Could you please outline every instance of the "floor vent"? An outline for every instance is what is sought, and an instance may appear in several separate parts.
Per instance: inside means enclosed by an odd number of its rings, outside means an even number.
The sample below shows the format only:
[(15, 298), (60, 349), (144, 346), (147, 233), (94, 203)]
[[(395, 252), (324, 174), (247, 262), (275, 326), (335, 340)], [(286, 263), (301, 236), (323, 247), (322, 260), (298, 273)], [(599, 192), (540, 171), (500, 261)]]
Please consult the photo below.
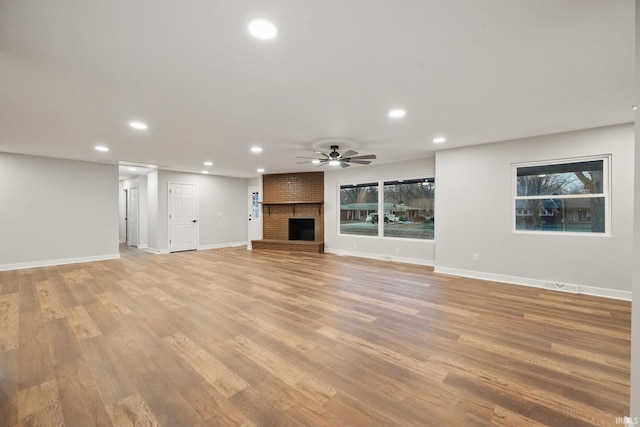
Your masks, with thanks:
[(577, 294), (578, 292), (578, 286), (576, 285), (565, 284), (554, 282), (544, 282), (544, 288), (546, 289), (565, 292)]

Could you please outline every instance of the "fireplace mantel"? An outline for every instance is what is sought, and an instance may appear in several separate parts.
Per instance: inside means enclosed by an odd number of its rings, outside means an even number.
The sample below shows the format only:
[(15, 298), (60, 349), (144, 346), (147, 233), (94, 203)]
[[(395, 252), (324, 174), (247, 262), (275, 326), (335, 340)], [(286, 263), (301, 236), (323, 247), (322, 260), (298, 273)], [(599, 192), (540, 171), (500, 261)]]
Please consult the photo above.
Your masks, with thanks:
[(304, 205), (312, 204), (316, 204), (318, 207), (318, 214), (322, 213), (321, 212), (321, 208), (324, 202), (325, 201), (289, 201), (267, 202), (264, 201), (259, 203), (267, 207), (267, 211), (270, 216), (271, 214), (271, 205), (291, 205), (293, 214), (295, 215), (295, 206), (299, 204), (306, 204)]

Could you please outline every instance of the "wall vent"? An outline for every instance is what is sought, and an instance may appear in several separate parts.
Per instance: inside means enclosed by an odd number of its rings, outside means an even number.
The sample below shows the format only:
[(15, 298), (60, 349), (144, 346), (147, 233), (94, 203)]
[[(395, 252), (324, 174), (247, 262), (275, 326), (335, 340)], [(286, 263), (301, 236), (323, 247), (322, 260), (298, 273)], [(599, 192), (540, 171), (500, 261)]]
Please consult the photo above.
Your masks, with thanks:
[(577, 294), (578, 292), (578, 286), (576, 285), (565, 284), (556, 282), (546, 282), (545, 280), (544, 284), (544, 288), (546, 289), (565, 292)]

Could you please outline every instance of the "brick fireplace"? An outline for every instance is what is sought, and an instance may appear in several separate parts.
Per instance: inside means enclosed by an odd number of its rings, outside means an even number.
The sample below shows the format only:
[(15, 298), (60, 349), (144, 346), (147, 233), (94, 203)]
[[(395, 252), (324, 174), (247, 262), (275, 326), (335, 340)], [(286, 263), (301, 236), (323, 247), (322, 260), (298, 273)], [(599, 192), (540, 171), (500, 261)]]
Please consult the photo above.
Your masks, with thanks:
[[(311, 172), (309, 173), (272, 174), (263, 176), (263, 198), (262, 207), (263, 229), (263, 240), (252, 241), (252, 249), (276, 249), (280, 250), (312, 252), (320, 253), (324, 251), (324, 211), (323, 207), (324, 189), (324, 177), (323, 172)], [(295, 231), (293, 235), (290, 234), (290, 223), (299, 225), (304, 223), (303, 232)]]

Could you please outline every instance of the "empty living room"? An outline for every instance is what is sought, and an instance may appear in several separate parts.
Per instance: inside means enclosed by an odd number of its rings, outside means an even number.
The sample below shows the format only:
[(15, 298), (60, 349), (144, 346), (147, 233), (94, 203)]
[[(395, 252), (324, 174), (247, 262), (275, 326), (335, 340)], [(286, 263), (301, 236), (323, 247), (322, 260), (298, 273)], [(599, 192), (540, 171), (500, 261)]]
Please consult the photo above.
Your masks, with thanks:
[(640, 149), (636, 104), (640, 103), (638, 1), (545, 1), (321, 2), (281, 1), (92, 3), (72, 1), (0, 0), (0, 422), (1, 426), (640, 426), (640, 305), (631, 303), (640, 295)]

